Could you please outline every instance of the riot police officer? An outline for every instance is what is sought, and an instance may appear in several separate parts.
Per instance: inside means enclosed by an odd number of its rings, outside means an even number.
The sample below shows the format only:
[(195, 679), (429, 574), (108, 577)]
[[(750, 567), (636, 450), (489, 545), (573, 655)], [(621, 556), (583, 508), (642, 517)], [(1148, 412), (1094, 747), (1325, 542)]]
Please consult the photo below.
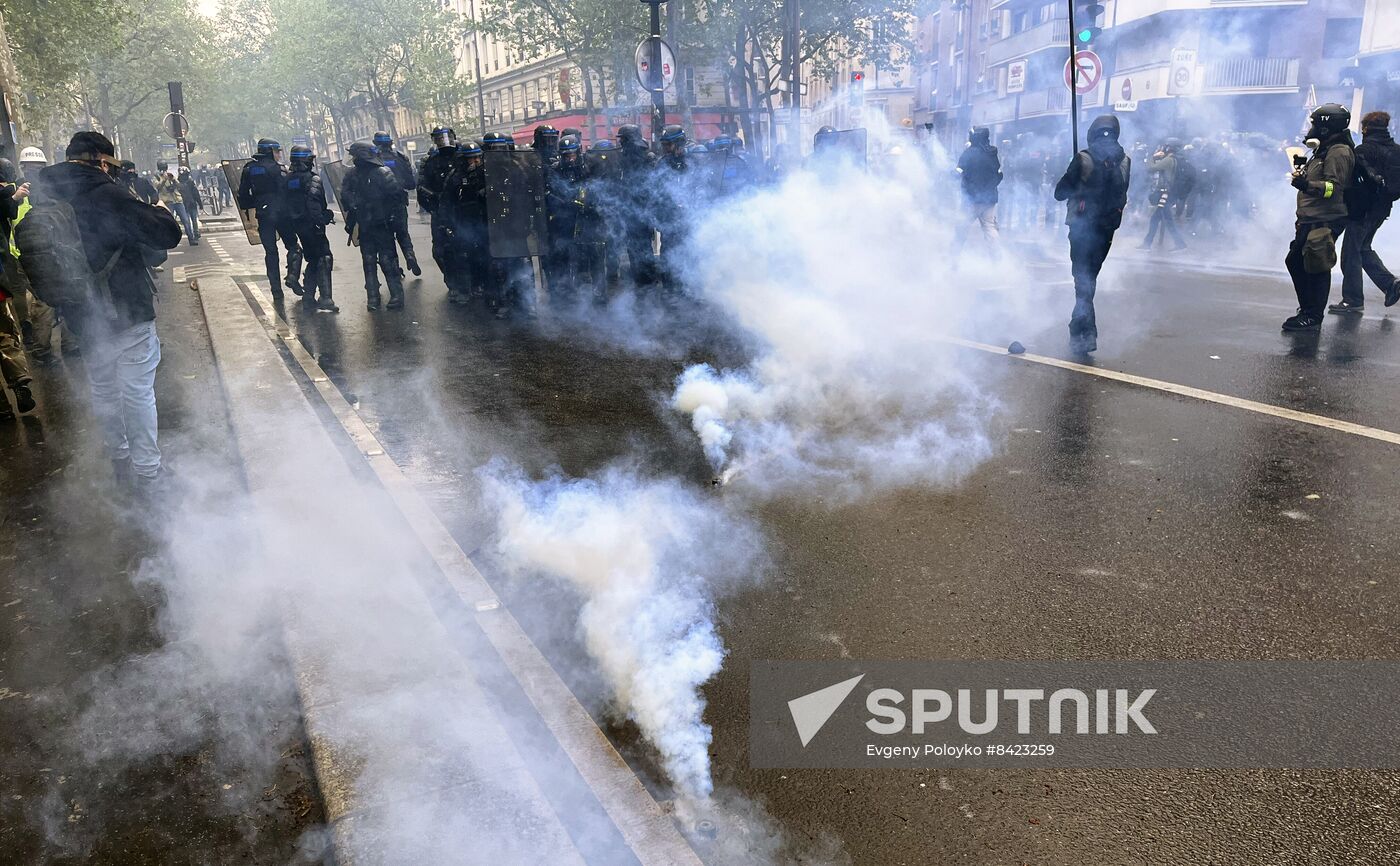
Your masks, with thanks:
[(653, 252), (654, 224), (653, 170), (656, 165), (656, 158), (642, 138), (640, 126), (633, 124), (626, 124), (618, 128), (617, 135), (619, 146), (619, 190), (612, 204), (618, 209), (617, 220), (621, 244), (628, 256), (629, 276), (633, 285), (638, 288), (653, 285), (656, 276), (655, 257)]
[(443, 224), (446, 242), (444, 253), (447, 264), (448, 301), (458, 304), (468, 303), (471, 296), (484, 296), (489, 277), (490, 261), (487, 240), (486, 190), (482, 147), (474, 141), (465, 141), (455, 148), (454, 157), (443, 183), (434, 215)]
[(541, 125), (534, 130), (531, 149), (540, 155), (542, 165), (548, 168), (558, 157), (561, 136), (559, 131), (550, 125)]
[(243, 168), (237, 194), (237, 204), (240, 209), (256, 211), (260, 241), (265, 250), (265, 266), (274, 299), (281, 299), (283, 295), (277, 244), (279, 236), (287, 251), (286, 285), (297, 295), (301, 295), (300, 276), (302, 253), (294, 234), (285, 223), (283, 202), (285, 173), (279, 161), (282, 146), (274, 139), (264, 138), (258, 141), (256, 154)]
[(513, 149), (514, 144), (513, 140), (509, 135), (498, 132), (488, 132), (483, 137), (481, 143), (482, 150), (486, 152), (509, 151)]
[(408, 192), (416, 189), (417, 181), (412, 161), (406, 155), (394, 149), (394, 139), (387, 132), (379, 131), (374, 134), (373, 142), (386, 167), (390, 168), (402, 189), (402, 211), (394, 226), (396, 241), (403, 251), (405, 263), (414, 276), (421, 276), (421, 271), (408, 230)]
[[(326, 226), (335, 220), (329, 209), (321, 179), (315, 168), (314, 151), (303, 145), (294, 145), (290, 152), (290, 169), (285, 182), (286, 196), (285, 200), (287, 221), (298, 240), (306, 260), (306, 269), (302, 300), (304, 306), (338, 313), (340, 308), (333, 302), (332, 279), (333, 256), (325, 232)], [(320, 296), (317, 300), (318, 287)]]
[(458, 144), (454, 129), (440, 126), (432, 131), (433, 149), (420, 168), (416, 188), (416, 195), (419, 205), (430, 214), (433, 259), (441, 271), (448, 286), (449, 301), (454, 297), (453, 277), (449, 263), (450, 232), (448, 222), (440, 207), (445, 182), (457, 158)]
[(387, 309), (400, 309), (404, 302), (402, 276), (395, 243), (395, 224), (402, 205), (403, 192), (392, 170), (385, 166), (378, 150), (371, 141), (357, 141), (348, 149), (354, 162), (343, 183), (341, 195), (347, 233), (353, 234), (357, 229), (366, 286), (367, 308), (371, 312), (379, 310), (381, 300), (380, 285), (376, 269), (382, 271), (390, 293)]
[(678, 288), (681, 269), (679, 257), (688, 235), (688, 209), (694, 194), (690, 180), (686, 131), (678, 123), (663, 127), (660, 137), (662, 155), (659, 161), (658, 186), (654, 222), (661, 235), (661, 255), (659, 263), (659, 277), (666, 288), (672, 290)]
[(579, 276), (576, 271), (574, 250), (580, 214), (583, 204), (583, 185), (586, 174), (581, 157), (581, 142), (576, 136), (564, 136), (559, 139), (557, 158), (553, 167), (546, 175), (546, 210), (548, 221), (548, 248), (542, 264), (552, 299), (562, 299), (573, 295), (579, 284)]

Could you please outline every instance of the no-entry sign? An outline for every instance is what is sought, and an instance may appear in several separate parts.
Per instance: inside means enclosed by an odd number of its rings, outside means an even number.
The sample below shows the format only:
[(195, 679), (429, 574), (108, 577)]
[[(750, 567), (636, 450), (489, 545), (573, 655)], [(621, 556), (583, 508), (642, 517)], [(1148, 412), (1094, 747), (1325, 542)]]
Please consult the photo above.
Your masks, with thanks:
[(1103, 72), (1103, 63), (1097, 54), (1091, 51), (1084, 50), (1076, 52), (1072, 59), (1066, 62), (1064, 70), (1064, 80), (1067, 87), (1082, 95), (1092, 91), (1100, 82)]

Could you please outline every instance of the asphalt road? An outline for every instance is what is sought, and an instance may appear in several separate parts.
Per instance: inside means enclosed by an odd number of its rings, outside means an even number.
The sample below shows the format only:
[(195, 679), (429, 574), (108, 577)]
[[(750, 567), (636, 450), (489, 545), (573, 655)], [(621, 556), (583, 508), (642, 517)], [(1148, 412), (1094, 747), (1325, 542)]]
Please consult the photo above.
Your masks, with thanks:
[[(720, 602), (721, 630), (731, 655), (706, 692), (717, 780), (764, 804), (795, 839), (833, 833), (858, 864), (1400, 863), (1400, 773), (1361, 771), (780, 771), (748, 768), (747, 670), (753, 659), (1392, 659), (1399, 656), (1395, 523), (1400, 447), (1364, 437), (1006, 358), (994, 383), (1003, 404), (998, 453), (955, 488), (901, 490), (845, 507), (796, 497), (769, 501), (756, 511), (775, 551), (773, 572), (763, 584)], [(469, 552), (480, 547), (489, 528), (474, 506), (475, 470), (494, 455), (580, 477), (624, 456), (704, 484), (709, 473), (696, 444), (661, 401), (685, 362), (710, 355), (704, 343), (678, 327), (673, 352), (610, 347), (567, 323), (488, 320), (478, 309), (451, 307), (429, 257), (426, 224), (413, 228), (427, 272), (409, 284), (406, 310), (368, 314), (359, 302), (357, 257), (337, 246), (338, 316), (288, 309), (288, 321)], [(1321, 335), (1287, 336), (1277, 328), (1294, 304), (1285, 277), (1208, 273), (1196, 257), (1164, 265), (1144, 260), (1121, 243), (1107, 267), (1099, 306), (1100, 366), (1392, 431), (1400, 431), (1400, 318), (1375, 305), (1363, 319), (1330, 320)], [(578, 677), (571, 625), (523, 587), (502, 586), (512, 608), (568, 677)], [(1017, 338), (1038, 354), (1064, 356), (1063, 325), (1022, 333), (989, 318), (962, 336), (1001, 346)], [(235, 274), (261, 271), (260, 251), (224, 234)], [(1067, 263), (1034, 270), (1068, 314)], [(609, 731), (647, 773), (647, 760), (624, 729)]]

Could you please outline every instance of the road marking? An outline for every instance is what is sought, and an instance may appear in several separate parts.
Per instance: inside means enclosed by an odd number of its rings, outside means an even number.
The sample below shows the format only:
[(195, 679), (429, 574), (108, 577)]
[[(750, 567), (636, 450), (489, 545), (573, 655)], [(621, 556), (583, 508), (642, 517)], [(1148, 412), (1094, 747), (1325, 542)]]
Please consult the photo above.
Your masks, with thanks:
[(1217, 404), (1392, 444), (1400, 445), (1400, 433), (1385, 430), (1314, 414), (1165, 381), (1030, 353), (1011, 355), (1005, 348), (958, 338), (939, 338), (945, 342), (981, 351), (1095, 376), (1128, 384)]
[(261, 318), (270, 325), (370, 467), (459, 598), (465, 603), (502, 661), (628, 845), (644, 866), (702, 866), (702, 862), (673, 823), (525, 632), (445, 526), (384, 449), (382, 444), (308, 351), (285, 320), (278, 317), (267, 290), (260, 283), (245, 279), (242, 283), (258, 305)]

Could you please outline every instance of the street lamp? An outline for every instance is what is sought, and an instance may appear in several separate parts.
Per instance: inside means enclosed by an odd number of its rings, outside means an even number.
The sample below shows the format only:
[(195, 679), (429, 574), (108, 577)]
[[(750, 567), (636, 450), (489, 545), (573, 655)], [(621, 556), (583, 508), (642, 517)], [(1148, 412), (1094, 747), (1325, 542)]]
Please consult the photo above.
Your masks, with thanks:
[(652, 119), (652, 141), (659, 142), (662, 130), (665, 124), (664, 79), (663, 71), (660, 14), (660, 5), (666, 0), (640, 0), (650, 6), (650, 19), (648, 88), (651, 92), (653, 106)]

